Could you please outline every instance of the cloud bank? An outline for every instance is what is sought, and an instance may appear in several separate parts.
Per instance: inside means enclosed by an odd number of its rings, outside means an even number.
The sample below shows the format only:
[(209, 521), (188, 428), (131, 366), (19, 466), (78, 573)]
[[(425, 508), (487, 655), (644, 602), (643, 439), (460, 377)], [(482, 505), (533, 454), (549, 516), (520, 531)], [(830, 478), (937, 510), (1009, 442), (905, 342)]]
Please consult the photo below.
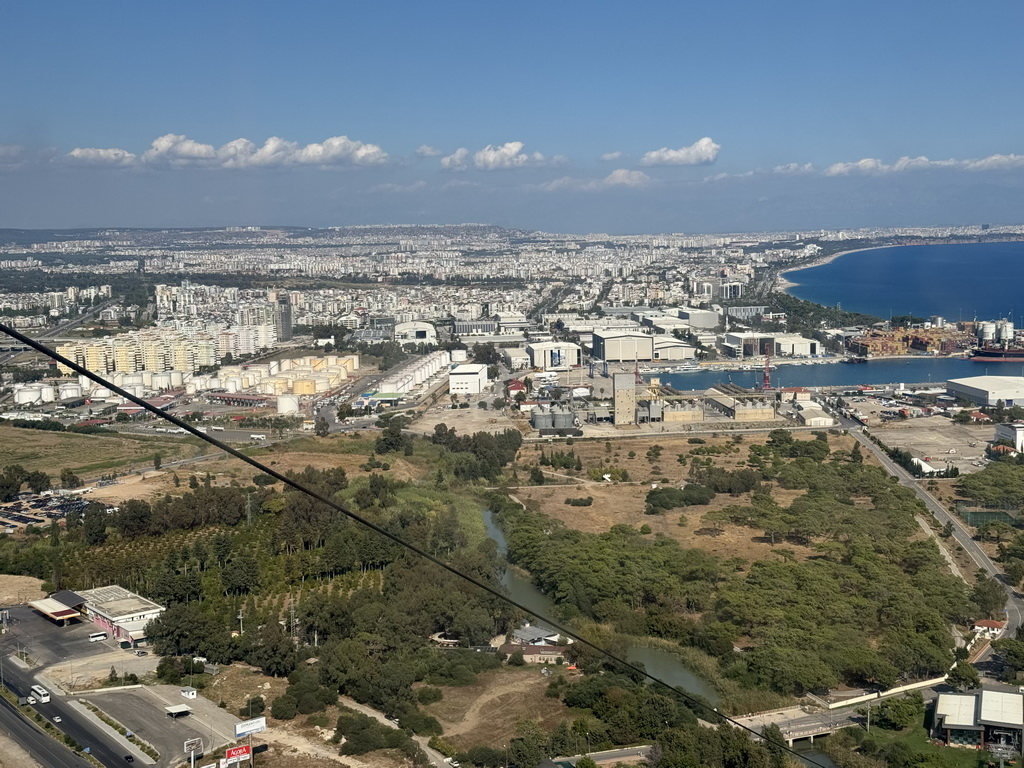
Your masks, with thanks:
[(602, 179), (578, 179), (568, 176), (553, 180), (540, 186), (544, 191), (556, 191), (566, 189), (593, 192), (610, 189), (615, 187), (638, 188), (647, 187), (652, 183), (652, 179), (642, 171), (626, 169), (616, 169)]
[(117, 148), (75, 148), (61, 158), (67, 163), (95, 166), (118, 167), (168, 167), (249, 168), (260, 167), (305, 166), (382, 165), (390, 162), (390, 156), (377, 145), (351, 139), (346, 136), (330, 137), (322, 142), (303, 145), (277, 137), (270, 137), (260, 147), (247, 138), (236, 139), (216, 148), (212, 145), (199, 142), (180, 134), (166, 134), (152, 141), (151, 147), (140, 156), (126, 150)]

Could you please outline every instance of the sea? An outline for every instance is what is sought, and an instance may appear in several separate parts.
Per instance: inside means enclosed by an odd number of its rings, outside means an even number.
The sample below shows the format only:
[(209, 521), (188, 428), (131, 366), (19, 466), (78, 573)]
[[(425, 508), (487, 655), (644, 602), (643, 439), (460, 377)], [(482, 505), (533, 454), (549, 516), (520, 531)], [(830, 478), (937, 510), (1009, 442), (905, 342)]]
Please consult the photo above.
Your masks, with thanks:
[[(797, 285), (788, 290), (793, 296), (828, 306), (840, 306), (845, 310), (885, 317), (908, 314), (926, 318), (942, 315), (947, 321), (1011, 319), (1019, 327), (1024, 327), (1024, 242), (887, 247), (850, 253), (823, 265), (785, 274), (787, 279)], [(822, 386), (924, 384), (940, 385), (948, 379), (982, 375), (1024, 376), (1024, 365), (1017, 363), (983, 363), (962, 359), (880, 359), (861, 364), (780, 365), (771, 375), (773, 386)], [(682, 390), (701, 390), (728, 381), (749, 388), (761, 384), (761, 371), (701, 372), (657, 375), (661, 382)]]
[(950, 321), (1011, 319), (1024, 326), (1024, 242), (982, 243), (889, 247), (850, 253), (824, 265), (787, 273), (786, 278), (797, 285), (788, 291), (796, 297), (828, 306), (841, 305), (842, 309), (874, 315), (882, 318), (909, 314), (926, 318), (938, 315)]

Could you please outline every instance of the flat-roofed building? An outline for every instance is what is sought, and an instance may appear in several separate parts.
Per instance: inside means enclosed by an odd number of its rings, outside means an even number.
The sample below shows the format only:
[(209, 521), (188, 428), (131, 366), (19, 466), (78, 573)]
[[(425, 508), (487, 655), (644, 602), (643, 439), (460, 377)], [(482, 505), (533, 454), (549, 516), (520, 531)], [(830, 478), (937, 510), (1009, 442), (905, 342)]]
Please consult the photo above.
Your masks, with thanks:
[(479, 394), (485, 391), (488, 381), (486, 365), (466, 363), (457, 366), (449, 372), (449, 389), (452, 394)]
[(997, 406), (1000, 400), (1007, 407), (1024, 404), (1024, 377), (1008, 376), (983, 375), (949, 380), (947, 384), (947, 393), (956, 397), (961, 397), (981, 406)]
[(935, 735), (944, 740), (946, 744), (986, 749), (993, 753), (1002, 752), (1006, 756), (1019, 755), (1024, 731), (1024, 695), (1018, 692), (986, 690), (962, 694), (940, 694), (936, 703), (935, 718)]
[(1000, 424), (996, 425), (995, 441), (1004, 440), (1009, 442), (1017, 452), (1024, 452), (1024, 422), (1016, 422), (1012, 423)]
[(109, 585), (79, 592), (78, 595), (85, 600), (84, 613), (90, 617), (94, 623), (106, 630), (113, 638), (134, 645), (145, 639), (145, 628), (148, 623), (161, 615), (165, 608), (118, 585)]
[(652, 336), (638, 332), (620, 332), (594, 331), (592, 339), (593, 357), (597, 359), (612, 362), (635, 361), (639, 362), (650, 361), (654, 360), (654, 340)]

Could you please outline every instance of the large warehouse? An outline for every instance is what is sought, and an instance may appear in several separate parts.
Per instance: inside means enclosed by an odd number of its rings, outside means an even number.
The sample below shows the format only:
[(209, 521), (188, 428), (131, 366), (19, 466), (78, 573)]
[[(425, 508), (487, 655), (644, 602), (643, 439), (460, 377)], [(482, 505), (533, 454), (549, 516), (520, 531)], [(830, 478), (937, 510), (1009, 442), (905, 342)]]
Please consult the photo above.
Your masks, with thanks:
[(652, 336), (639, 332), (595, 331), (593, 335), (592, 348), (592, 354), (595, 359), (611, 362), (636, 361), (640, 362), (654, 360), (654, 340)]
[(1004, 376), (991, 376), (985, 375), (956, 379), (952, 379), (947, 382), (947, 394), (956, 397), (961, 397), (981, 406), (997, 406), (1000, 400), (1004, 406), (1024, 405), (1024, 377)]
[(486, 389), (488, 378), (486, 365), (465, 363), (454, 367), (449, 374), (449, 389), (452, 394), (480, 394)]

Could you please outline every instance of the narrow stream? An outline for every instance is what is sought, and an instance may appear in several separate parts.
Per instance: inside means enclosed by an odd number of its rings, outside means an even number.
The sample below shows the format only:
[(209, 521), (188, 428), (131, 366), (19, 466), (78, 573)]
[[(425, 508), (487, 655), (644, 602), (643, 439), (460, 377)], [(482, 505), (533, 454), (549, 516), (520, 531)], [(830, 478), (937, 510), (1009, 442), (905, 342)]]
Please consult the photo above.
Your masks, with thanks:
[[(639, 645), (628, 646), (626, 657), (628, 661), (643, 664), (647, 672), (674, 687), (678, 686), (703, 697), (713, 705), (717, 705), (720, 697), (710, 685), (684, 666), (677, 656), (663, 649)], [(502, 582), (512, 599), (540, 615), (556, 616), (555, 604), (512, 566), (506, 569)], [(504, 535), (495, 523), (491, 510), (484, 510), (483, 519), (487, 535), (498, 544), (499, 555), (507, 555), (507, 542)]]

